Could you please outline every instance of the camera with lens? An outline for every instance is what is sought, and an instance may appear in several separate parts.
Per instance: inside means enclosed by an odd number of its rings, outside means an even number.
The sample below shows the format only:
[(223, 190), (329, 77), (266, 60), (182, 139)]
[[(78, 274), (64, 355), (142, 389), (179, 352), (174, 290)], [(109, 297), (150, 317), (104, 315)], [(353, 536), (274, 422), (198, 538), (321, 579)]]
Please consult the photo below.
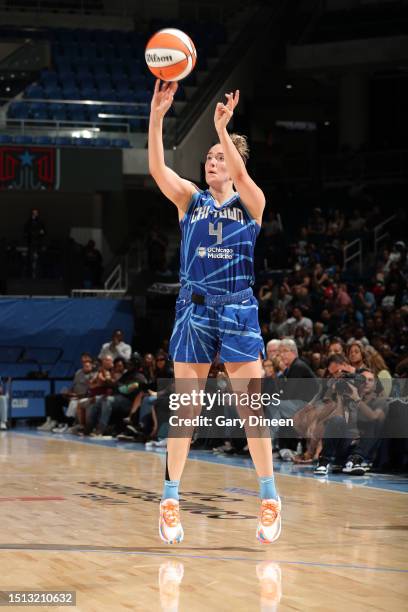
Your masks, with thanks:
[(343, 397), (347, 398), (351, 398), (351, 392), (350, 385), (356, 388), (359, 393), (363, 389), (366, 382), (365, 378), (362, 374), (343, 372), (340, 378), (335, 381), (333, 387), (333, 392)]

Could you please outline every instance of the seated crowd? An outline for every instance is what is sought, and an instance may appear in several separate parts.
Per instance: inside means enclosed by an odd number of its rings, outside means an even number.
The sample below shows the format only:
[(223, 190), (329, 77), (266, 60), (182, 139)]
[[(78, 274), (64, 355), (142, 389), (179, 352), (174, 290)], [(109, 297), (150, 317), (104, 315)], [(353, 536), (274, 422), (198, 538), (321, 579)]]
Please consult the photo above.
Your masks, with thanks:
[[(156, 354), (146, 353), (143, 358), (136, 352), (132, 352), (131, 345), (124, 343), (122, 330), (115, 330), (110, 341), (102, 346), (97, 359), (85, 352), (81, 356), (82, 367), (76, 372), (71, 386), (58, 393), (46, 396), (46, 421), (37, 429), (57, 433), (69, 433), (82, 436), (90, 436), (100, 439), (111, 439), (151, 442), (167, 439), (168, 409), (168, 398), (169, 390), (166, 385), (173, 380), (173, 371), (164, 349)], [(166, 384), (159, 384), (162, 379)]]
[[(408, 388), (404, 384), (408, 374), (408, 315), (407, 250), (403, 241), (397, 241), (378, 256), (374, 275), (353, 281), (346, 276), (335, 260), (305, 256), (299, 250), (291, 272), (278, 281), (271, 277), (258, 289), (261, 332), (268, 350), (264, 362), (264, 385), (284, 390), (279, 415), (294, 418), (294, 428), (290, 436), (278, 429), (273, 431), (274, 449), (283, 458), (299, 463), (317, 462), (316, 474), (327, 474), (329, 466), (349, 474), (361, 475), (370, 469), (404, 471), (408, 463), (407, 437), (398, 436), (398, 425), (405, 431), (407, 418), (403, 403)], [(82, 355), (82, 369), (77, 372), (70, 390), (46, 398), (47, 422), (40, 429), (58, 432), (68, 431), (101, 439), (114, 436), (117, 440), (143, 441), (149, 446), (165, 446), (168, 432), (169, 395), (174, 387), (172, 365), (164, 348), (154, 356), (148, 352), (143, 358), (124, 342), (122, 333), (117, 329), (110, 342), (103, 345), (96, 361), (86, 353)], [(228, 454), (244, 454), (248, 452), (245, 439), (221, 438), (217, 440), (198, 438), (196, 433), (191, 446)], [(228, 377), (222, 364), (213, 363), (208, 378), (219, 379), (221, 386)], [(300, 379), (316, 379), (316, 385), (303, 389), (296, 385)], [(346, 393), (339, 393), (336, 379), (346, 379)]]
[[(287, 430), (278, 427), (272, 430), (274, 452), (282, 459), (299, 464), (316, 463), (315, 475), (327, 475), (330, 464), (333, 470), (352, 475), (363, 475), (373, 467), (377, 470), (403, 470), (407, 459), (406, 439), (395, 440), (398, 428), (407, 426), (403, 397), (407, 394), (408, 360), (401, 358), (393, 378), (382, 356), (370, 345), (354, 339), (346, 343), (338, 336), (320, 338), (320, 352), (299, 349), (294, 336), (268, 340), (263, 367), (263, 391), (280, 393), (281, 403), (272, 410), (266, 409), (266, 416), (294, 418), (294, 428)], [(166, 353), (162, 348), (155, 356), (147, 352), (143, 357), (124, 342), (122, 332), (116, 329), (110, 342), (103, 345), (97, 360), (87, 353), (81, 355), (82, 367), (75, 374), (71, 387), (46, 398), (47, 421), (38, 430), (92, 437), (96, 440), (115, 439), (120, 442), (144, 442), (147, 448), (166, 446), (169, 426), (169, 394), (174, 391), (173, 370)], [(199, 437), (196, 433), (191, 446), (229, 455), (247, 455), (248, 449), (244, 435), (222, 439)], [(216, 388), (224, 389), (229, 381), (223, 364), (213, 362), (208, 378), (215, 380)], [(338, 387), (343, 378), (346, 386), (346, 393)]]

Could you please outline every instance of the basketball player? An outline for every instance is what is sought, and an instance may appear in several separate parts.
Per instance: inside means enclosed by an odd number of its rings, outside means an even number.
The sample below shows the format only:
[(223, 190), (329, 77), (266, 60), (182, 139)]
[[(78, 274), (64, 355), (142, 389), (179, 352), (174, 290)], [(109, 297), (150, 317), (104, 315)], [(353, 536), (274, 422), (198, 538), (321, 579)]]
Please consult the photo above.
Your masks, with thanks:
[[(233, 384), (262, 378), (262, 363), (260, 357), (264, 350), (258, 319), (258, 304), (251, 287), (254, 282), (253, 262), (255, 241), (260, 230), (265, 202), (264, 194), (247, 173), (245, 163), (249, 153), (245, 137), (227, 134), (227, 126), (239, 101), (239, 91), (226, 94), (226, 103), (218, 103), (215, 110), (214, 121), (219, 142), (210, 148), (206, 156), (205, 173), (208, 189), (201, 191), (189, 181), (182, 178), (165, 164), (162, 131), (164, 116), (171, 106), (178, 83), (157, 80), (151, 104), (148, 147), (150, 172), (163, 194), (177, 207), (182, 236), (181, 249), (181, 287), (176, 305), (176, 318), (170, 345), (176, 379), (206, 379), (211, 364), (217, 353)], [(249, 449), (260, 481), (261, 511), (256, 535), (260, 542), (271, 543), (279, 537), (281, 528), (281, 502), (275, 488), (270, 436), (248, 438)], [(162, 540), (169, 543), (180, 543), (184, 536), (179, 513), (179, 483), (189, 450), (191, 437), (169, 437), (165, 483), (160, 509), (159, 529)]]

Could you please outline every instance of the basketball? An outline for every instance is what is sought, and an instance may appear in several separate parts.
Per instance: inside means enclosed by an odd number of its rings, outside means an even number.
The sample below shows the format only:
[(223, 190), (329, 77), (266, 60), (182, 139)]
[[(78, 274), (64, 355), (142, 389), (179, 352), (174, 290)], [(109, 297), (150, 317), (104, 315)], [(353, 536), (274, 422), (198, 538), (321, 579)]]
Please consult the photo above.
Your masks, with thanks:
[(189, 36), (180, 30), (172, 28), (167, 28), (159, 31), (152, 36), (147, 44), (145, 52), (145, 59), (150, 71), (157, 77), (165, 81), (178, 81), (183, 79), (189, 75), (195, 66), (197, 55), (195, 47), (193, 42)]

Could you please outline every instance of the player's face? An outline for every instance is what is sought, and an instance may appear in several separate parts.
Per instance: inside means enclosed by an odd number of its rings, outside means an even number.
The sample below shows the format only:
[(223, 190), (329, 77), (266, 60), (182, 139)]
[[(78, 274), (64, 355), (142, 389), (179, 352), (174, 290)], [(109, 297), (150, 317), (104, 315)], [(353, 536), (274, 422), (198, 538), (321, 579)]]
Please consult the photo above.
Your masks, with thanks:
[(209, 186), (216, 185), (231, 180), (225, 162), (223, 150), (221, 144), (215, 145), (208, 151), (205, 164), (205, 169), (206, 181)]

